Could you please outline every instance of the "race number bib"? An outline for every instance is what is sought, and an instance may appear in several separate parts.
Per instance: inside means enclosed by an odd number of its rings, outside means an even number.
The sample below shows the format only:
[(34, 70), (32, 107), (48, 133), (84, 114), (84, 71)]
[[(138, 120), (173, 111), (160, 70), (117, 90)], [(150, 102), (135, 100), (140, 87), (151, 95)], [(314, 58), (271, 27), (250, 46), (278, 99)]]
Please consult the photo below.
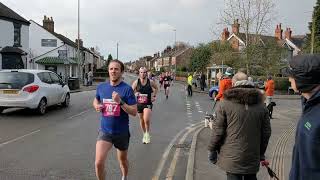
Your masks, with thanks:
[(116, 117), (120, 116), (120, 105), (115, 102), (111, 99), (103, 99), (103, 116), (110, 117)]
[(148, 95), (146, 94), (139, 94), (137, 98), (138, 103), (141, 104), (146, 104), (148, 101)]

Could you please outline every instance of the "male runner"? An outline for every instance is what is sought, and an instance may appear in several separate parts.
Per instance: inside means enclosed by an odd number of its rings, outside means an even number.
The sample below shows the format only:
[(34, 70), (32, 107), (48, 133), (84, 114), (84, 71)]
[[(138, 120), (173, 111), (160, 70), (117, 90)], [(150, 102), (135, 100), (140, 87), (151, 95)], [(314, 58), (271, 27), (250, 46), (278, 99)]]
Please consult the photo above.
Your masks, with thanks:
[(164, 87), (166, 98), (167, 99), (168, 99), (169, 91), (170, 84), (171, 80), (171, 75), (170, 77), (169, 72), (166, 72), (164, 78), (163, 79)]
[(105, 180), (106, 173), (105, 170), (105, 163), (107, 156), (113, 145), (114, 145), (117, 150), (117, 155), (122, 174), (122, 180), (127, 180), (128, 170), (128, 161), (127, 156), (130, 136), (129, 127), (129, 115), (136, 116), (137, 112), (136, 98), (132, 89), (129, 85), (122, 81), (122, 77), (124, 70), (124, 64), (118, 60), (111, 60), (108, 68), (109, 72), (110, 81), (102, 83), (97, 86), (96, 95), (93, 102), (93, 106), (97, 112), (101, 112), (101, 128), (100, 128), (96, 144), (96, 150), (95, 165), (96, 175), (98, 180)]
[(150, 124), (152, 105), (153, 107), (152, 102), (154, 102), (155, 101), (158, 90), (158, 88), (155, 82), (147, 78), (147, 70), (145, 67), (141, 67), (139, 71), (139, 79), (134, 81), (132, 85), (132, 89), (133, 89), (137, 97), (138, 105), (138, 112), (140, 119), (140, 124), (143, 131), (143, 136), (142, 143), (147, 144), (151, 142), (150, 131)]

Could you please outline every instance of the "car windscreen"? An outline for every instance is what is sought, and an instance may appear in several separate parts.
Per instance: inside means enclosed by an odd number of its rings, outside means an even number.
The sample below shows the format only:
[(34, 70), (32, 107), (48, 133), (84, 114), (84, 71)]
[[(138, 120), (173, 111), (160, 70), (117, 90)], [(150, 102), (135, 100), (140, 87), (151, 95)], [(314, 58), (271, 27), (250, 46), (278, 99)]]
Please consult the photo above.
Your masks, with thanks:
[(34, 75), (30, 73), (22, 72), (0, 72), (0, 89), (22, 89), (25, 85), (30, 84), (34, 82)]

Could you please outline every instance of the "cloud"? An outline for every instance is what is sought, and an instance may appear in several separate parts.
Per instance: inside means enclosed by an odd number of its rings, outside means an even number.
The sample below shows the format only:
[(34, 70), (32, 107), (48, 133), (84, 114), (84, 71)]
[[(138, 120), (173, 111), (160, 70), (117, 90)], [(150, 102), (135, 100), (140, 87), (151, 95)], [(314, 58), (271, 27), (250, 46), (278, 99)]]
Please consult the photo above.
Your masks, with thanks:
[(199, 7), (203, 5), (208, 1), (206, 0), (179, 0), (179, 3), (184, 6), (187, 7), (196, 8), (194, 7)]
[[(102, 54), (106, 56), (110, 53), (115, 57), (116, 55), (116, 43), (119, 42), (119, 58), (126, 61), (137, 59), (142, 56), (151, 55), (155, 52), (161, 51), (168, 45), (173, 44), (175, 35), (172, 29), (176, 29), (176, 37), (178, 41), (190, 42), (191, 46), (201, 42), (208, 42), (216, 38), (211, 33), (212, 29), (215, 29), (218, 37), (223, 29), (215, 25), (219, 17), (219, 13), (224, 7), (224, 0), (89, 0), (80, 0), (80, 34), (86, 47), (92, 47), (98, 46)], [(31, 19), (42, 25), (43, 15), (52, 16), (55, 22), (55, 28), (56, 32), (67, 36), (74, 41), (77, 37), (77, 0), (0, 0), (3, 3), (28, 20)], [(307, 28), (307, 21), (310, 21), (310, 15), (300, 13), (306, 11), (311, 11), (317, 0), (300, 1), (302, 0), (283, 0), (277, 3), (280, 20), (279, 21), (291, 27), (295, 34), (302, 34), (306, 32)], [(295, 8), (285, 8), (289, 1)], [(299, 17), (293, 16), (295, 11), (300, 12)], [(270, 32), (274, 31), (273, 27)]]
[(150, 32), (155, 33), (159, 33), (173, 31), (175, 28), (171, 25), (167, 23), (151, 23), (149, 27)]

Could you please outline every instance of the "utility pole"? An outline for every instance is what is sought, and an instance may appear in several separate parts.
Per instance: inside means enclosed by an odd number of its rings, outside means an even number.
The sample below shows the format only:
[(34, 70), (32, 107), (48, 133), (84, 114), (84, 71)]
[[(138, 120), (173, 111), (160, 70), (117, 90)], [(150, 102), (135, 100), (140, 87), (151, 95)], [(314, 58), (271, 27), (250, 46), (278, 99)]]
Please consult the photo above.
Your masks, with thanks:
[[(174, 31), (174, 46), (172, 47), (176, 46), (176, 42), (177, 44), (176, 39), (176, 29), (172, 30)], [(176, 75), (177, 67), (177, 56), (175, 56), (175, 73)], [(175, 47), (174, 52), (176, 53), (176, 49)], [(176, 54), (175, 54), (175, 55), (176, 55)]]
[(78, 74), (79, 84), (81, 79), (82, 81), (81, 73), (81, 69), (80, 62), (81, 64), (80, 55), (80, 0), (78, 0), (78, 36), (77, 49), (78, 47), (77, 51), (78, 67)]
[(117, 41), (117, 60), (119, 60), (118, 57), (118, 49), (119, 43)]

